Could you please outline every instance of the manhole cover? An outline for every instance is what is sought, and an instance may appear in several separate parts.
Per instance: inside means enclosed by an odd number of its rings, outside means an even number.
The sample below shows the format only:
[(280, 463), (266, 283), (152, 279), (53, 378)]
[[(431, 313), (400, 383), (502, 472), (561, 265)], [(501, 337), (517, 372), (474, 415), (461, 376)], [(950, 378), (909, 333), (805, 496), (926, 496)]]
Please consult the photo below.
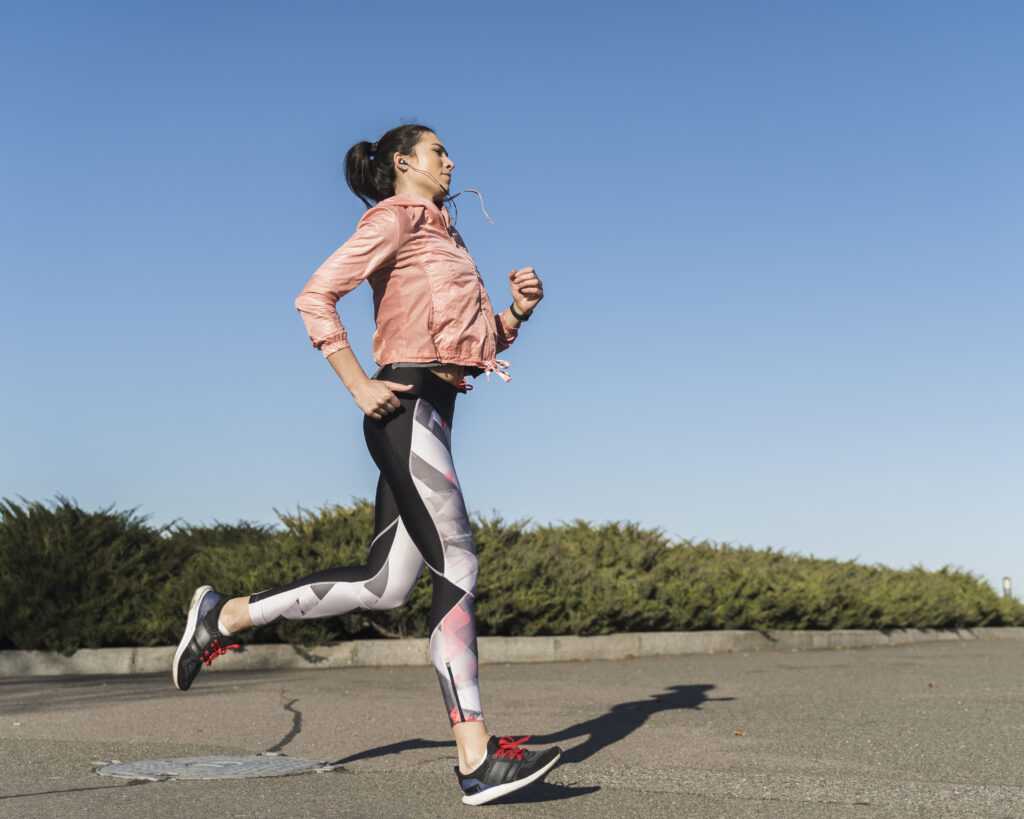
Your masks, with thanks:
[(95, 771), (101, 775), (138, 779), (158, 780), (179, 779), (227, 779), (276, 776), (297, 774), (312, 771), (328, 771), (341, 767), (318, 761), (277, 755), (255, 755), (251, 756), (214, 756), (156, 759), (131, 762), (115, 762), (104, 765)]

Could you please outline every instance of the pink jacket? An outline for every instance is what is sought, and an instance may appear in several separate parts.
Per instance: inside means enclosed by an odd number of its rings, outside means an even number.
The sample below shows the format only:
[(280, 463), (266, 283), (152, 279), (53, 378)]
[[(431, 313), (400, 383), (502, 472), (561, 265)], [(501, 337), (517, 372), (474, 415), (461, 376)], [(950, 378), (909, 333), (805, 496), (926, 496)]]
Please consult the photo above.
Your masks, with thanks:
[(494, 313), (475, 264), (445, 209), (420, 196), (398, 195), (385, 199), (363, 215), (354, 234), (318, 268), (295, 301), (313, 344), (326, 356), (350, 346), (336, 310), (338, 300), (368, 278), (372, 287), (377, 328), (373, 337), (373, 357), (379, 365), (397, 362), (434, 362), (458, 364), (493, 372), (505, 362), (497, 362), (495, 356), (513, 342), (518, 332), (506, 324), (501, 315)]

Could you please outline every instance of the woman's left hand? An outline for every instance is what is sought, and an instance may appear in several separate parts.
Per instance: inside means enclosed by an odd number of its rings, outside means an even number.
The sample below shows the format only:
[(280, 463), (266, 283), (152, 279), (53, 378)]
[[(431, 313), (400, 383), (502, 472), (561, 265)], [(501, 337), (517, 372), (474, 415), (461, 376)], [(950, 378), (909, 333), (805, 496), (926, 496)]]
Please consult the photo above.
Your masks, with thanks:
[(512, 270), (509, 275), (511, 293), (517, 309), (520, 313), (527, 314), (543, 299), (543, 284), (532, 267), (526, 267), (516, 270)]

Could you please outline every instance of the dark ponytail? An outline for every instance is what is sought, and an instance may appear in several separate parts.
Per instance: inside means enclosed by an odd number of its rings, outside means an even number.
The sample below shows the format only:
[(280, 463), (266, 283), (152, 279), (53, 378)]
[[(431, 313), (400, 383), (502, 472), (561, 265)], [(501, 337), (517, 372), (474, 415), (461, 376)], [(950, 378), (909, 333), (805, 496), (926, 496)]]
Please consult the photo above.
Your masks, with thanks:
[(417, 124), (407, 124), (389, 130), (375, 143), (360, 141), (350, 148), (345, 157), (345, 177), (350, 190), (369, 208), (375, 203), (394, 195), (396, 175), (393, 159), (395, 153), (410, 154), (423, 134), (433, 131), (428, 126)]

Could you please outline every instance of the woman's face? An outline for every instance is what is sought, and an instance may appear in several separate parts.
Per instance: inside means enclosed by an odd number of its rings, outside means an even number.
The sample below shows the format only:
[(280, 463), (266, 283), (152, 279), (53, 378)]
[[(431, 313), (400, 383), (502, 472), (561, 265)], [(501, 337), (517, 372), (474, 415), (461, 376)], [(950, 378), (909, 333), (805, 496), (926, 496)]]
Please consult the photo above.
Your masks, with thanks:
[(415, 146), (411, 154), (396, 156), (396, 193), (412, 194), (437, 201), (445, 197), (449, 191), (454, 163), (448, 156), (447, 152), (437, 135), (432, 132), (424, 132)]

